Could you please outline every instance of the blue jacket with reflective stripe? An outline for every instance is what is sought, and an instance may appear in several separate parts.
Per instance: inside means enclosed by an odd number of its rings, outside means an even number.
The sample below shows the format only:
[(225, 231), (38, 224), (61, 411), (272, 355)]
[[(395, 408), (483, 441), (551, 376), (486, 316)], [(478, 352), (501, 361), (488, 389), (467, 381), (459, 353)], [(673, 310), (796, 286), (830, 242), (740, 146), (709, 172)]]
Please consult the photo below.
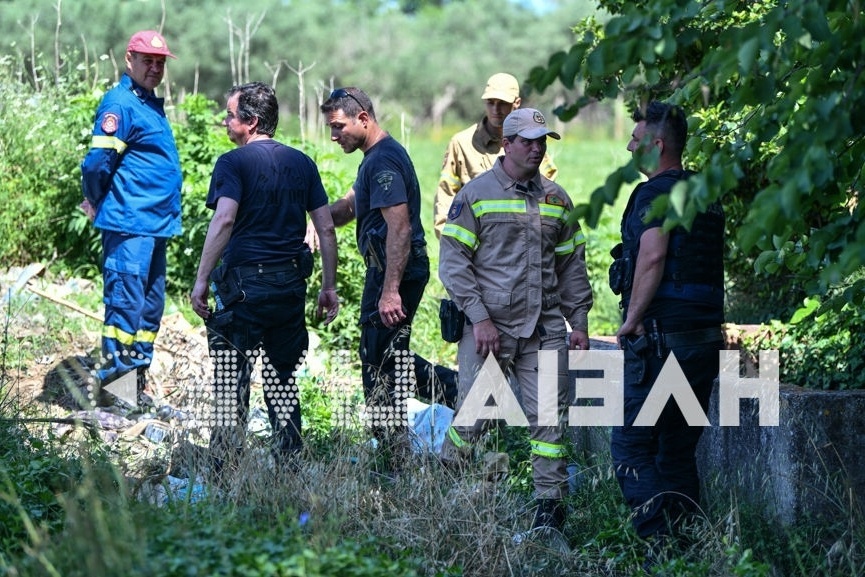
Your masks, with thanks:
[(125, 73), (119, 83), (104, 95), (97, 111), (91, 147), (81, 165), (83, 194), (97, 210), (94, 225), (100, 229), (145, 236), (168, 237), (181, 234), (181, 196), (182, 176), (179, 156), (171, 128), (164, 112), (164, 99), (156, 97), (133, 82)]

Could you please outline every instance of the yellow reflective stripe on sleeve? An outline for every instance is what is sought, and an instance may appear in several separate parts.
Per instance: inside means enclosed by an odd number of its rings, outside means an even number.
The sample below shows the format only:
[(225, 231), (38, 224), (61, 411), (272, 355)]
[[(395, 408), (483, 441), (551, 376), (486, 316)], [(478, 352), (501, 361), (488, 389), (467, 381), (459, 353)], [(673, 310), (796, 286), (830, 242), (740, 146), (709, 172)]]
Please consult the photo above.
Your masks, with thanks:
[(455, 427), (449, 427), (447, 432), (448, 436), (453, 443), (457, 448), (461, 448), (469, 446), (469, 443), (462, 439), (454, 428)]
[(539, 203), (539, 212), (542, 217), (549, 217), (564, 220), (567, 213), (565, 206), (560, 206), (542, 203)]
[(93, 148), (102, 148), (113, 149), (121, 155), (127, 147), (126, 143), (115, 137), (109, 136), (95, 135), (92, 137), (91, 146)]
[(497, 213), (526, 213), (526, 204), (524, 200), (479, 200), (472, 205), (473, 214), (478, 218), (486, 214)]
[(561, 256), (569, 254), (575, 251), (576, 247), (586, 243), (586, 239), (581, 230), (579, 231), (573, 237), (560, 244), (555, 247), (555, 252), (557, 256)]
[(566, 451), (564, 445), (543, 442), (535, 440), (531, 440), (530, 442), (532, 454), (551, 459), (560, 459), (566, 457)]
[(572, 238), (554, 247), (556, 256), (561, 256), (573, 253), (575, 248)]
[(442, 236), (449, 236), (469, 247), (472, 251), (476, 250), (478, 244), (478, 240), (476, 235), (470, 231), (453, 223), (449, 222), (445, 224), (442, 230)]
[(152, 331), (140, 330), (133, 335), (116, 327), (107, 325), (103, 327), (102, 336), (115, 340), (126, 346), (130, 346), (136, 342), (149, 343), (154, 343), (156, 339), (157, 333)]

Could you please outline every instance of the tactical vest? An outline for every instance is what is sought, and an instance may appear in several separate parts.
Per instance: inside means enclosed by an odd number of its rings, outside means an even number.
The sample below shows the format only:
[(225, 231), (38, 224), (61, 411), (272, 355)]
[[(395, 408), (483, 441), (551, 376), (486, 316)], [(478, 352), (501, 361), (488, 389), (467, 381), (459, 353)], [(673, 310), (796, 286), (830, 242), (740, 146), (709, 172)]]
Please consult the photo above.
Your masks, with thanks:
[[(723, 308), (724, 290), (723, 262), (725, 221), (722, 206), (716, 201), (694, 219), (690, 232), (680, 225), (670, 232), (663, 276), (654, 298), (667, 298), (704, 303)], [(637, 255), (639, 250), (639, 238), (623, 238), (623, 243), (613, 250), (621, 255), (622, 280), (621, 284), (622, 306), (626, 307), (629, 300)], [(672, 179), (668, 189), (672, 189), (676, 181), (686, 178), (691, 174), (684, 171), (670, 171), (660, 177)], [(613, 270), (611, 266), (611, 284)]]

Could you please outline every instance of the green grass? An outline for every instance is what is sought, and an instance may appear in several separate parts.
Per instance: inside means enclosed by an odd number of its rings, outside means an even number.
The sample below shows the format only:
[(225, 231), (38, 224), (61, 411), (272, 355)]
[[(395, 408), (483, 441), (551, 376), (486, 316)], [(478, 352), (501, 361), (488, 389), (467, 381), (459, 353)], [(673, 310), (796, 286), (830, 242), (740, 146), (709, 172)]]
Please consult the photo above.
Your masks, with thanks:
[[(507, 428), (486, 448), (510, 453), (509, 477), (490, 481), (479, 464), (458, 478), (429, 460), (419, 459), (396, 480), (382, 476), (363, 430), (334, 427), (330, 377), (301, 379), (308, 450), (297, 473), (281, 476), (274, 472), (261, 438), (251, 436), (239, 471), (222, 492), (192, 503), (180, 498), (160, 507), (144, 501), (166, 472), (196, 474), (206, 466), (206, 455), (193, 422), (179, 429), (174, 444), (155, 448), (142, 439), (107, 442), (77, 432), (59, 435), (51, 424), (24, 420), (14, 396), (18, 377), (3, 364), (0, 382), (0, 575), (34, 576), (125, 575), (132, 577), (208, 575), (269, 576), (316, 576), (601, 575), (616, 577), (636, 574), (646, 547), (635, 537), (606, 451), (591, 455), (582, 465), (583, 485), (568, 499), (570, 514), (564, 532), (571, 550), (563, 553), (536, 543), (516, 547), (511, 537), (531, 523), (530, 468), (521, 429)], [(705, 510), (695, 524), (693, 544), (664, 566), (665, 574), (764, 577), (863, 574), (861, 513), (839, 500), (838, 522), (783, 528), (771, 523), (759, 512), (740, 506), (735, 495), (707, 490)], [(51, 302), (33, 300), (0, 309), (9, 326), (0, 345), (12, 358), (31, 357), (18, 351), (32, 341), (17, 338), (38, 316), (46, 319), (35, 328), (56, 327), (37, 344), (40, 355), (52, 355), (67, 349), (70, 331), (88, 328)], [(169, 377), (185, 388), (195, 384), (172, 373)], [(43, 417), (32, 410), (23, 417)]]

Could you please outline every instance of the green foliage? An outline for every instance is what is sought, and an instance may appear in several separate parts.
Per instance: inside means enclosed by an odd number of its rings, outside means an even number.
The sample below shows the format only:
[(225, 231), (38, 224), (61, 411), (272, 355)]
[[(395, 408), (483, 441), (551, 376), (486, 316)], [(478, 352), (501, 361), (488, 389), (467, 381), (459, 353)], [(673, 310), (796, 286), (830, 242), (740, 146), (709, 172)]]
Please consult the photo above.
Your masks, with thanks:
[(179, 153), (183, 175), (183, 185), (181, 201), (182, 237), (172, 240), (168, 246), (166, 284), (169, 291), (181, 294), (188, 292), (193, 284), (205, 238), (213, 211), (205, 206), (212, 169), (218, 156), (233, 147), (224, 130), (219, 130), (220, 119), (216, 110), (217, 104), (201, 95), (191, 95), (186, 97), (178, 108), (185, 121), (172, 124)]
[(77, 482), (81, 473), (80, 463), (75, 459), (66, 459), (58, 453), (53, 439), (45, 440), (33, 435), (20, 423), (8, 418), (9, 410), (0, 405), (0, 481), (0, 550), (20, 553), (22, 544), (37, 527), (50, 531), (59, 530), (63, 525), (65, 516), (55, 494), (67, 490)]
[[(123, 51), (132, 32), (144, 28), (161, 29), (177, 59), (169, 62), (167, 81), (173, 95), (201, 93), (217, 101), (231, 84), (260, 79), (276, 85), (281, 104), (297, 112), (300, 83), (304, 84), (307, 108), (314, 109), (321, 96), (333, 86), (351, 84), (368, 88), (379, 111), (397, 119), (403, 110), (422, 122), (429, 122), (435, 102), (450, 93), (455, 97), (448, 114), (464, 121), (477, 121), (480, 92), (488, 76), (504, 67), (521, 79), (529, 71), (536, 54), (553, 50), (568, 41), (568, 30), (560, 16), (574, 17), (592, 12), (592, 0), (557, 1), (546, 13), (528, 9), (523, 2), (407, 0), (398, 3), (381, 0), (324, 0), (287, 3), (283, 0), (259, 0), (251, 10), (239, 10), (234, 0), (203, 0), (162, 5), (154, 0), (131, 1), (95, 0), (56, 3), (52, 0), (4, 0), (0, 28), (0, 54), (8, 54), (25, 63), (18, 70), (23, 81), (39, 88), (66, 74), (78, 74), (88, 83), (116, 80), (116, 71), (123, 68)], [(456, 57), (455, 46), (471, 54), (470, 58)], [(34, 73), (26, 61), (44, 67)], [(555, 95), (548, 96), (544, 105), (551, 108)], [(302, 81), (293, 71), (307, 69)], [(496, 34), (478, 34), (477, 30), (495, 30)], [(354, 34), (339, 34), (344, 30), (354, 30)]]
[(0, 181), (0, 203), (4, 207), (0, 217), (0, 238), (5, 239), (0, 248), (0, 260), (8, 265), (60, 259), (72, 269), (87, 263), (98, 248), (98, 240), (83, 213), (77, 207), (83, 198), (80, 188), (80, 161), (89, 143), (88, 139), (97, 100), (95, 96), (82, 91), (82, 85), (53, 84), (40, 93), (16, 82), (14, 60), (0, 56), (0, 99), (4, 104), (0, 109), (0, 171), (4, 176)]
[(384, 550), (380, 542), (370, 539), (364, 542), (350, 539), (333, 545), (315, 544), (302, 530), (294, 512), (281, 514), (277, 519), (264, 519), (259, 511), (215, 506), (211, 508), (178, 508), (168, 511), (142, 510), (149, 527), (162, 528), (148, 535), (147, 574), (169, 577), (191, 575), (242, 575), (246, 577), (319, 577), (340, 576), (385, 577), (392, 575), (409, 577), (417, 575), (417, 563), (406, 553), (401, 554)]
[(846, 301), (847, 291), (838, 290), (821, 304), (818, 298), (806, 298), (804, 306), (797, 310), (790, 323), (786, 325), (776, 321), (770, 323), (747, 344), (750, 351), (769, 350), (780, 350), (780, 378), (782, 382), (820, 389), (844, 390), (865, 388), (862, 374), (865, 369), (865, 343), (861, 337), (865, 332), (865, 312), (860, 308)]
[[(358, 251), (355, 236), (355, 222), (351, 223), (336, 230), (338, 255), (337, 274), (337, 291), (340, 301), (339, 315), (330, 325), (324, 326), (323, 319), (316, 316), (317, 298), (321, 288), (321, 259), (316, 257), (313, 273), (308, 282), (308, 295), (306, 309), (309, 328), (319, 333), (324, 347), (330, 352), (328, 359), (334, 359), (338, 351), (348, 350), (355, 351), (360, 334), (359, 324), (361, 295), (363, 291), (366, 267)], [(337, 153), (310, 143), (305, 145), (295, 142), (291, 144), (300, 148), (316, 162), (326, 191), (331, 202), (340, 198), (349, 190), (354, 180), (354, 174), (337, 154), (343, 155), (342, 150)]]
[[(621, 1), (601, 0), (598, 4), (612, 15), (605, 25), (590, 17), (575, 27), (575, 42), (569, 50), (554, 53), (545, 65), (532, 70), (529, 83), (541, 91), (558, 81), (567, 88), (582, 86), (557, 113), (569, 119), (592, 101), (624, 96), (633, 105), (660, 97), (682, 105), (691, 115), (691, 137), (687, 146), (688, 161), (700, 170), (700, 177), (691, 181), (682, 205), (667, 204), (666, 213), (670, 223), (689, 223), (695, 211), (721, 198), (734, 226), (735, 246), (731, 248), (736, 293), (746, 295), (762, 288), (763, 280), (749, 284), (745, 279), (750, 266), (759, 276), (787, 276), (786, 282), (773, 282), (758, 295), (768, 302), (760, 313), (786, 314), (803, 293), (821, 294), (863, 265), (865, 229), (859, 198), (862, 191), (862, 159), (865, 155), (863, 77), (859, 69), (865, 50), (861, 42), (865, 27), (857, 2), (797, 0), (790, 2), (705, 2), (674, 0)], [(615, 185), (604, 194), (598, 190), (585, 210), (591, 224), (616, 190)], [(856, 285), (848, 287), (852, 302), (862, 304), (865, 292)], [(633, 180), (637, 174), (624, 168), (610, 178)]]

